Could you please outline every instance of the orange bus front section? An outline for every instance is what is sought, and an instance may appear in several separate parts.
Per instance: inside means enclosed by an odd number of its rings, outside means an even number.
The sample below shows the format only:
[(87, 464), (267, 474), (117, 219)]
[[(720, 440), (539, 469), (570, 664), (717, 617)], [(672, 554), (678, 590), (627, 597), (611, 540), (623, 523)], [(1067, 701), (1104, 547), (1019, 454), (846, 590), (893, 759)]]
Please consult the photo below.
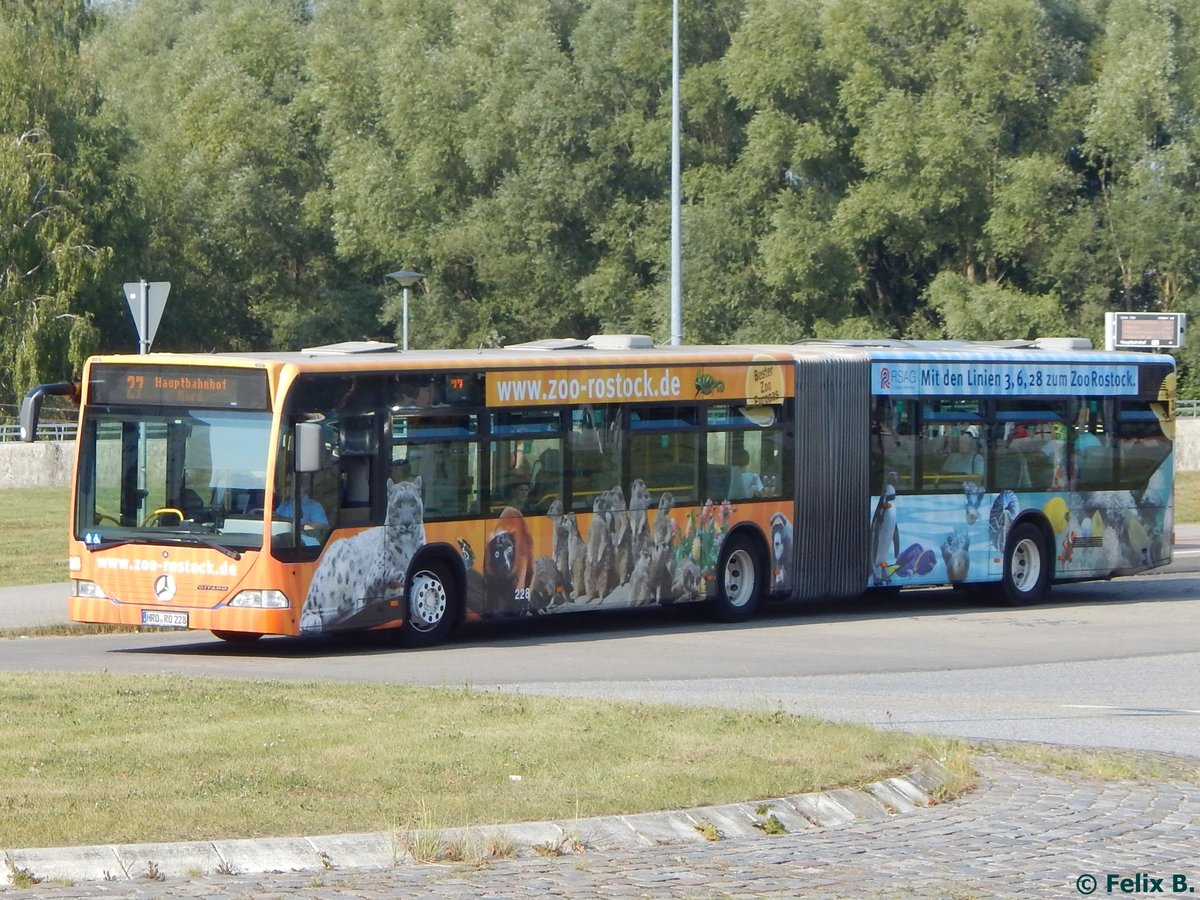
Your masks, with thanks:
[(303, 588), (293, 566), (284, 566), (259, 550), (241, 551), (236, 559), (212, 548), (172, 545), (125, 544), (103, 549), (90, 549), (81, 542), (72, 540), (69, 547), (72, 588), (68, 603), (69, 618), (76, 622), (294, 636), (299, 633), (299, 606), (303, 599)]

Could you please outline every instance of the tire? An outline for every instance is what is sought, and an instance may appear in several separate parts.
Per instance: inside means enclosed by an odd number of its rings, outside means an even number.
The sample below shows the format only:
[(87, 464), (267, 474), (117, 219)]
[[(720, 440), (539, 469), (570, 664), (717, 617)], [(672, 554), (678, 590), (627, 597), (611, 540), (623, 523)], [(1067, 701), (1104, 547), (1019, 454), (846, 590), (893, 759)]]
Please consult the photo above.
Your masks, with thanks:
[(211, 633), (220, 640), (235, 644), (248, 644), (259, 640), (263, 635), (260, 633), (240, 632), (221, 630), (213, 630)]
[(432, 562), (417, 569), (410, 579), (406, 595), (406, 613), (405, 622), (399, 633), (400, 643), (406, 647), (429, 647), (443, 642), (453, 630), (457, 618), (458, 602), (454, 585), (445, 566), (437, 562)]
[(1011, 531), (1006, 545), (1003, 574), (997, 599), (1010, 606), (1031, 605), (1044, 600), (1049, 590), (1054, 558), (1048, 553), (1045, 536), (1037, 526), (1028, 522), (1017, 524)]
[(726, 622), (738, 622), (747, 620), (756, 612), (764, 593), (766, 568), (762, 562), (763, 558), (750, 540), (740, 534), (726, 538), (719, 561), (717, 575), (717, 594), (708, 602), (713, 618)]

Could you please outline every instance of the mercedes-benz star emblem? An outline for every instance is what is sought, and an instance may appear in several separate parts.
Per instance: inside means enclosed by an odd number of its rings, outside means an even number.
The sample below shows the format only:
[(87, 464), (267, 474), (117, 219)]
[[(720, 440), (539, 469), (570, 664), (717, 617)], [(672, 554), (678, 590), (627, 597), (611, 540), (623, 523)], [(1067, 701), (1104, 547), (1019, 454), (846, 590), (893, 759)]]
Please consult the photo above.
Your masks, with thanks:
[(161, 602), (171, 601), (176, 593), (176, 584), (172, 575), (168, 574), (164, 574), (156, 577), (153, 588), (156, 598)]

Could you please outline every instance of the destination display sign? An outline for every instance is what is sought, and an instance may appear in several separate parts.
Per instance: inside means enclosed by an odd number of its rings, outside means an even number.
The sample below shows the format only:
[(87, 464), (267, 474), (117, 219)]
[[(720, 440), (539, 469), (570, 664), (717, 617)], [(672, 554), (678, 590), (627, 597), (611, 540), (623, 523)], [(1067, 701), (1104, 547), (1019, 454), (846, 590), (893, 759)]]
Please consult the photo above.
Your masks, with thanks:
[(216, 368), (191, 366), (98, 364), (91, 368), (89, 386), (89, 403), (107, 404), (220, 408), (236, 408), (267, 411), (270, 407), (267, 373), (263, 370), (235, 368)]
[(872, 387), (875, 394), (894, 396), (980, 396), (1025, 394), (1033, 396), (1065, 396), (1091, 394), (1136, 397), (1139, 392), (1139, 369), (1136, 365), (1085, 363), (999, 363), (932, 360), (872, 363)]

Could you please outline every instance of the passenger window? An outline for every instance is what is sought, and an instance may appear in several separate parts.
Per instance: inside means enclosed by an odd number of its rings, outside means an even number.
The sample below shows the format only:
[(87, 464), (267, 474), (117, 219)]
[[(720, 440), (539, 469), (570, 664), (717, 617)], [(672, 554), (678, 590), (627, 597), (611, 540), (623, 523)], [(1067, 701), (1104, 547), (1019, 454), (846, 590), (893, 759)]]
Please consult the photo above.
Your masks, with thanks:
[(506, 508), (514, 508), (526, 514), (547, 512), (551, 504), (562, 497), (562, 456), (561, 413), (556, 409), (531, 410), (498, 412), (493, 414), (492, 423), (490, 509), (494, 515)]
[(570, 408), (566, 461), (571, 493), (570, 509), (581, 512), (591, 512), (597, 496), (622, 483), (621, 460), (622, 448), (621, 407), (615, 404), (588, 405)]
[(915, 436), (913, 427), (914, 411), (914, 402), (877, 396), (873, 401), (870, 426), (870, 474), (872, 495), (881, 495), (885, 481), (890, 479), (898, 492), (911, 491), (915, 488)]
[(744, 407), (719, 405), (707, 408), (706, 418), (708, 429), (704, 497), (716, 501), (728, 500), (739, 501), (776, 497), (784, 490), (782, 407), (766, 406)]
[(934, 492), (949, 491), (961, 491), (969, 484), (983, 489), (987, 465), (987, 457), (980, 400), (940, 399), (923, 402), (921, 408), (922, 431), (919, 456), (922, 490)]
[(697, 502), (698, 463), (701, 444), (695, 407), (634, 407), (630, 412), (631, 456), (630, 478), (643, 480), (653, 496), (666, 492), (672, 493), (675, 504)]
[(992, 433), (995, 461), (994, 486), (998, 489), (1029, 490), (1042, 491), (1065, 488), (1067, 467), (1068, 405), (1066, 401), (1048, 400), (1006, 400), (997, 403), (995, 426)]
[(391, 477), (395, 482), (410, 481), (420, 475), (426, 519), (451, 518), (478, 515), (480, 508), (478, 418), (476, 414), (447, 413), (440, 410), (437, 415), (392, 413), (392, 458)]
[(1171, 442), (1164, 431), (1163, 424), (1167, 418), (1166, 402), (1123, 401), (1118, 404), (1117, 421), (1118, 430), (1117, 437), (1118, 478), (1120, 487), (1136, 490), (1145, 488), (1153, 476), (1170, 455)]

